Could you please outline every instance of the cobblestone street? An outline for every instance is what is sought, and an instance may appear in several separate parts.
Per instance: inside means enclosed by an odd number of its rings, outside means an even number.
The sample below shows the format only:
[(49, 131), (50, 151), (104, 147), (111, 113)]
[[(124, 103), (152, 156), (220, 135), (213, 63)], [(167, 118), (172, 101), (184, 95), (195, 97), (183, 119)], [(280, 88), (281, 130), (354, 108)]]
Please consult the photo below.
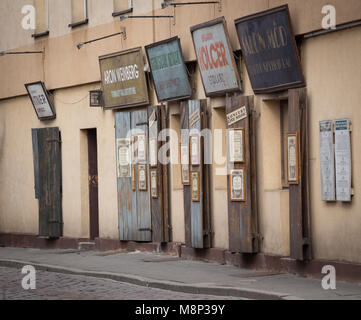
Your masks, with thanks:
[(214, 300), (218, 299), (227, 300), (240, 299), (238, 298), (213, 296), (209, 295), (199, 295), (182, 293), (134, 285), (111, 280), (85, 276), (71, 275), (42, 271), (36, 271), (36, 290), (24, 290), (21, 285), (22, 278), (26, 275), (22, 274), (20, 269), (0, 267), (0, 300), (99, 300)]

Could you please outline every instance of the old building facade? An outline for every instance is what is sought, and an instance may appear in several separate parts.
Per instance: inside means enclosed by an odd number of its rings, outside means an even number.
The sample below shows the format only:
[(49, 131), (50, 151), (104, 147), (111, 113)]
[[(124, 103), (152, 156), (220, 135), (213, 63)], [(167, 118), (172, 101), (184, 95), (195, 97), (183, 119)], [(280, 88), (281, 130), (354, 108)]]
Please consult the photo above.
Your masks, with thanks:
[[(0, 3), (1, 26), (0, 51), (7, 53), (0, 57), (0, 245), (73, 246), (79, 241), (94, 240), (98, 248), (107, 249), (126, 245), (127, 241), (138, 242), (140, 247), (148, 243), (164, 243), (164, 249), (181, 248), (184, 253), (239, 264), (252, 260), (256, 265), (281, 267), (282, 261), (290, 266), (293, 261), (330, 261), (343, 266), (351, 264), (359, 273), (361, 260), (361, 205), (359, 193), (361, 186), (360, 112), (361, 92), (361, 3), (357, 0), (342, 1), (308, 0), (221, 0), (200, 5), (186, 4), (192, 1), (132, 0), (84, 0), (13, 1), (5, 0)], [(251, 36), (248, 43), (243, 43), (237, 23), (249, 23), (242, 18), (288, 4), (295, 51), (304, 83), (269, 91), (258, 91), (249, 74), (257, 74), (247, 61), (247, 53), (261, 51), (262, 42)], [(104, 79), (101, 61), (114, 54), (127, 52), (140, 47), (135, 53), (144, 64), (142, 68), (127, 70), (125, 77), (143, 77), (146, 100), (109, 105), (105, 90), (112, 78)], [(178, 37), (184, 68), (190, 91), (163, 100), (156, 89), (155, 68), (150, 62), (149, 50), (154, 44)], [(224, 24), (227, 48), (214, 47), (199, 60), (195, 33), (210, 22)], [(209, 94), (201, 69), (213, 65), (223, 66), (227, 63), (231, 66), (227, 79), (233, 71), (235, 89)], [(38, 118), (25, 86), (38, 81), (43, 81), (57, 116), (45, 121)], [(47, 148), (41, 144), (42, 128), (57, 128), (58, 138), (49, 138), (52, 133), (46, 133), (43, 143), (59, 139), (59, 150), (43, 149), (55, 154), (54, 163), (60, 167), (59, 177), (47, 178), (38, 148)], [(141, 159), (140, 139), (144, 139), (144, 163), (130, 164), (129, 171), (122, 175), (122, 156), (133, 153), (125, 138), (131, 128), (143, 129), (145, 133), (139, 137), (137, 158)], [(212, 147), (210, 164), (196, 164), (196, 156), (192, 160), (192, 138), (182, 136), (182, 129), (210, 129), (212, 140), (198, 140), (199, 157), (205, 158), (204, 148)], [(243, 129), (243, 165), (230, 165), (228, 128)], [(168, 144), (171, 164), (149, 164), (153, 137), (157, 151)], [(90, 107), (90, 92), (103, 89), (104, 107)], [(247, 106), (247, 117), (232, 123), (226, 116), (243, 106)], [(42, 203), (34, 190), (40, 193), (55, 181), (59, 183), (59, 198), (49, 190)], [(244, 195), (237, 196), (232, 174), (242, 174)], [(188, 173), (183, 173), (182, 145), (191, 153)], [(331, 23), (334, 7), (337, 29), (322, 29), (322, 22)], [(157, 134), (166, 127), (175, 133), (162, 141)], [(31, 20), (31, 8), (35, 9), (35, 29), (26, 29)], [(55, 205), (59, 212), (53, 212), (43, 221), (42, 216)], [(290, 156), (292, 140), (297, 142), (294, 158)], [(291, 161), (295, 161), (295, 182), (291, 176)], [(332, 182), (326, 179), (327, 170), (334, 170)], [(32, 54), (9, 54), (9, 52), (39, 51)], [(346, 127), (338, 127), (338, 120), (346, 120)], [(340, 155), (348, 164), (340, 169)], [(346, 188), (346, 199), (340, 195), (340, 188)], [(294, 267), (308, 270), (307, 263)], [(346, 135), (339, 139), (337, 127)], [(346, 178), (340, 178), (342, 169), (347, 171)], [(284, 40), (282, 30), (278, 35), (280, 43)], [(37, 176), (36, 163), (41, 172), (37, 183)], [(52, 223), (59, 223), (59, 231), (54, 229)], [(189, 175), (189, 183), (184, 183), (185, 175)], [(124, 90), (117, 97), (122, 101)], [(110, 60), (110, 65), (121, 66)], [(324, 134), (330, 128), (331, 135)]]

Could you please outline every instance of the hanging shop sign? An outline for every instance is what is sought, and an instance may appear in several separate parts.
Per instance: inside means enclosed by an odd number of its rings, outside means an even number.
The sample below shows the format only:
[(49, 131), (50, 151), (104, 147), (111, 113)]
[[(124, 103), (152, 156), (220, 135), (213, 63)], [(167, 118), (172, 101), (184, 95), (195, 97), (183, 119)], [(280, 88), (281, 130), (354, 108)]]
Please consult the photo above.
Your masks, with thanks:
[(161, 102), (173, 100), (190, 98), (191, 94), (191, 90), (185, 64), (183, 58), (179, 37), (174, 37), (169, 39), (146, 46), (145, 48), (155, 88), (157, 96), (158, 102)]
[(195, 50), (206, 96), (213, 96), (235, 91), (241, 91), (241, 84), (229, 39), (226, 23), (224, 17), (191, 27), (191, 31)]
[(105, 108), (129, 107), (149, 104), (149, 100), (148, 91), (144, 69), (144, 63), (141, 48), (137, 48), (99, 57), (100, 69), (103, 93), (103, 99)]
[(25, 84), (26, 89), (28, 93), (32, 103), (35, 111), (39, 120), (47, 120), (54, 119), (56, 116), (55, 110), (52, 102), (48, 94), (45, 86), (43, 82), (39, 81), (34, 83)]
[(236, 28), (243, 55), (252, 86), (255, 93), (263, 93), (279, 91), (291, 88), (300, 87), (305, 85), (304, 77), (301, 69), (300, 60), (290, 20), (288, 4), (235, 20)]

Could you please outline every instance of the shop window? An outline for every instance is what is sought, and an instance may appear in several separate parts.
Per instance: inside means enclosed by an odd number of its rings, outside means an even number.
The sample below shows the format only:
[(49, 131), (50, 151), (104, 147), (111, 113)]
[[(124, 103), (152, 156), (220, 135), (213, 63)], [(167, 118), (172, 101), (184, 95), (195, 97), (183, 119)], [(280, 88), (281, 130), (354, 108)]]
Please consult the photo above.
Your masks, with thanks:
[(288, 100), (281, 100), (280, 103), (280, 119), (281, 141), (281, 164), (282, 184), (282, 188), (288, 188), (289, 186), (287, 176), (287, 143), (288, 121)]
[(72, 21), (70, 25), (69, 23), (69, 27), (73, 28), (88, 23), (88, 4), (87, 0), (72, 0), (71, 3), (71, 7)]
[(35, 38), (46, 36), (49, 34), (49, 17), (48, 4), (48, 0), (34, 0), (34, 4), (36, 17), (35, 19), (36, 23), (35, 28), (35, 33), (31, 36)]
[(133, 0), (113, 0), (114, 11), (112, 15), (114, 16), (118, 16), (124, 14), (132, 12), (133, 8)]

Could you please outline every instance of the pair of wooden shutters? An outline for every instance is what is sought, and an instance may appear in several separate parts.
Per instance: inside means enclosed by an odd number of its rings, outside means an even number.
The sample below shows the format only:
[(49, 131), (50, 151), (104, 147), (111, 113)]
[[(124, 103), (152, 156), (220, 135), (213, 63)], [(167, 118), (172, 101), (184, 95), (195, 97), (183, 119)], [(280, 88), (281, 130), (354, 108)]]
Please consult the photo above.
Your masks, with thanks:
[(32, 138), (34, 163), (35, 196), (39, 201), (39, 236), (54, 238), (62, 236), (63, 223), (62, 218), (62, 174), (61, 151), (61, 138), (59, 128), (52, 128), (32, 129)]
[[(243, 145), (244, 161), (236, 163), (230, 161), (229, 150), (227, 150), (228, 187), (229, 244), (229, 251), (249, 253), (258, 252), (259, 248), (257, 212), (256, 167), (256, 130), (255, 123), (256, 113), (253, 106), (253, 97), (235, 95), (226, 99), (226, 111), (227, 116), (244, 107), (246, 111), (246, 117), (232, 124), (232, 116), (227, 121), (227, 130), (243, 130)], [(288, 132), (299, 136), (298, 165), (299, 179), (297, 184), (289, 184), (290, 240), (290, 257), (299, 260), (311, 259), (310, 213), (309, 202), (309, 176), (308, 153), (308, 120), (307, 93), (306, 88), (292, 89), (288, 91)], [(244, 201), (232, 201), (232, 195), (231, 170), (243, 170), (244, 186)], [(228, 140), (227, 149), (230, 148)]]
[[(143, 109), (134, 111), (116, 112), (115, 117), (116, 145), (117, 165), (119, 165), (121, 155), (119, 155), (120, 148), (128, 148), (130, 164), (129, 171), (124, 174), (117, 173), (117, 189), (119, 229), (119, 234), (120, 240), (145, 241), (164, 242), (169, 241), (168, 204), (166, 176), (167, 178), (167, 167), (159, 163), (159, 160), (155, 166), (149, 163), (150, 140), (156, 139), (157, 153), (162, 143), (157, 138), (160, 130), (165, 124), (164, 107), (150, 107), (147, 109)], [(136, 140), (138, 149), (135, 154), (132, 145)], [(139, 148), (141, 144), (145, 146), (144, 150)], [(154, 185), (155, 179), (157, 184), (155, 192)], [(142, 175), (142, 184), (140, 185), (140, 175)], [(139, 141), (144, 138), (144, 144)], [(139, 152), (145, 156), (140, 157)]]
[[(188, 146), (187, 150), (191, 153), (191, 148), (190, 141), (191, 137), (195, 135), (199, 137), (199, 164), (193, 164), (190, 156), (189, 172), (190, 184), (188, 185), (183, 184), (184, 198), (185, 232), (185, 242), (187, 247), (200, 248), (210, 248), (212, 237), (210, 219), (210, 195), (209, 191), (210, 181), (210, 164), (204, 164), (205, 152), (209, 152), (210, 142), (201, 136), (201, 131), (208, 128), (207, 100), (190, 100), (181, 102), (181, 144)], [(195, 201), (192, 195), (192, 178), (194, 172), (198, 179), (198, 185), (199, 199)]]

